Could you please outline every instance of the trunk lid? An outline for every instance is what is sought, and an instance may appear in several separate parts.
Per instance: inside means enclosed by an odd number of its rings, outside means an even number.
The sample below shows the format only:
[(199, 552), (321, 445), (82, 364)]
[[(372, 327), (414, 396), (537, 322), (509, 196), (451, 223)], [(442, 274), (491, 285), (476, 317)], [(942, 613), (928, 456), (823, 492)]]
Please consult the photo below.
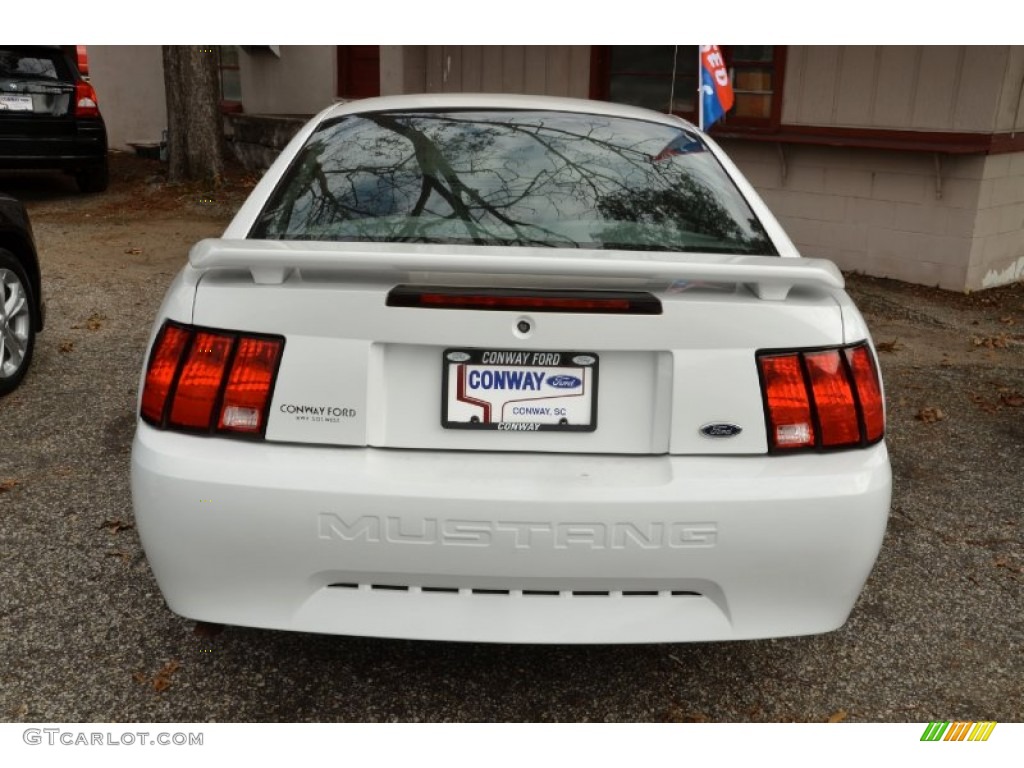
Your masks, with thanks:
[[(201, 326), (284, 335), (286, 341), (265, 435), (268, 441), (421, 449), (638, 454), (754, 454), (766, 452), (765, 422), (754, 352), (765, 348), (830, 346), (844, 343), (843, 320), (834, 292), (841, 291), (842, 277), (830, 262), (769, 257), (593, 251), (568, 253), (541, 249), (448, 247), (392, 244), (322, 244), (251, 241), (203, 241), (191, 253), (192, 266), (201, 270), (192, 321)], [(583, 354), (596, 359), (596, 428), (590, 431), (503, 431), (445, 428), (442, 424), (446, 355), (454, 350)], [(408, 306), (389, 306), (389, 295), (397, 286), (496, 289), (515, 297), (516, 290), (615, 291), (649, 294), (660, 304), (660, 315)], [(734, 434), (708, 438), (701, 428), (718, 424), (740, 428)], [(568, 382), (572, 377), (551, 368), (546, 373)]]

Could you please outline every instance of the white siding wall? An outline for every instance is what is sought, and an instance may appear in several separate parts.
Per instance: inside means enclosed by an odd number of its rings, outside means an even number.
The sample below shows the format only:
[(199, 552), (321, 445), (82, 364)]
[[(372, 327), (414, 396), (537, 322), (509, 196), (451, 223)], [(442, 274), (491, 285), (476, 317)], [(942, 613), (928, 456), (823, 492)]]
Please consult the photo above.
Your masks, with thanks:
[(381, 94), (432, 92), (464, 92), (519, 93), (585, 98), (589, 95), (590, 46), (411, 46), (397, 47), (387, 46), (381, 50)]
[(280, 57), (268, 51), (240, 52), (239, 59), (243, 107), (247, 114), (311, 115), (320, 111), (335, 101), (336, 87), (336, 46), (279, 46)]
[(156, 142), (161, 140), (163, 130), (166, 126), (166, 102), (163, 81), (162, 51), (160, 46), (88, 46), (90, 79), (96, 89), (100, 108), (107, 126), (109, 147), (117, 149), (129, 149), (128, 142)]
[(782, 120), (784, 124), (878, 129), (962, 132), (1009, 131), (1012, 111), (1024, 71), (1024, 46), (789, 46), (786, 66)]
[(996, 132), (1024, 132), (1024, 46), (1011, 46), (997, 109)]

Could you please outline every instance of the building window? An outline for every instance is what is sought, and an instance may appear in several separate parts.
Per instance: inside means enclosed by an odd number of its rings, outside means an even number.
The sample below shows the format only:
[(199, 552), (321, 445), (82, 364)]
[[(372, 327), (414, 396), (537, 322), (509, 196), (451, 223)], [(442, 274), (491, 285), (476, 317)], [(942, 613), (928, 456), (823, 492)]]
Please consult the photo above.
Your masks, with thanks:
[(337, 46), (337, 96), (348, 99), (359, 99), (380, 96), (380, 61), (379, 46)]
[(221, 107), (223, 111), (242, 111), (242, 99), (239, 60), (239, 49), (237, 45), (218, 46), (221, 101)]
[[(621, 103), (641, 106), (662, 112), (670, 111), (693, 122), (697, 122), (698, 46), (594, 46), (592, 50), (591, 97)], [(734, 107), (716, 127), (720, 130), (770, 128), (777, 128), (780, 119), (785, 46), (721, 46), (728, 66), (736, 97)]]
[(777, 82), (775, 46), (727, 46), (725, 54), (735, 95), (734, 109), (726, 117), (727, 122), (731, 117), (734, 122), (745, 121), (763, 121), (766, 125), (771, 121), (776, 100), (775, 95), (777, 91), (781, 91), (781, 83)]

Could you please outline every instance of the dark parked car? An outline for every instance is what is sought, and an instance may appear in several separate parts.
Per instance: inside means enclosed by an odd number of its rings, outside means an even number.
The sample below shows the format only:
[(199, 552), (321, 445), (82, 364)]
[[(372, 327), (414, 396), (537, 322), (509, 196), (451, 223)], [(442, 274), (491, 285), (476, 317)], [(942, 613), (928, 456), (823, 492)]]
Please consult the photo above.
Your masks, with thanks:
[(17, 386), (24, 376), (31, 361), (36, 334), (42, 330), (44, 322), (44, 308), (42, 303), (40, 270), (31, 227), (26, 211), (20, 202), (6, 195), (0, 194), (0, 396), (7, 394)]
[(80, 189), (85, 192), (101, 192), (108, 186), (107, 135), (93, 86), (83, 78), (73, 57), (61, 46), (0, 46), (0, 169), (59, 169), (73, 174)]

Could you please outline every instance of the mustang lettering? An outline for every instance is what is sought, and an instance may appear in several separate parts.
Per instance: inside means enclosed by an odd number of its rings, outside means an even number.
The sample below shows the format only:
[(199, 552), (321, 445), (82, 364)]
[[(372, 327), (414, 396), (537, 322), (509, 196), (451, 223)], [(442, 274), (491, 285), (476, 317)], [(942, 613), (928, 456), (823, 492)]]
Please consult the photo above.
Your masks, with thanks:
[(709, 522), (566, 522), (562, 523), (423, 518), (415, 524), (409, 524), (398, 517), (365, 515), (350, 519), (336, 513), (321, 513), (318, 517), (318, 538), (350, 542), (361, 541), (377, 543), (455, 546), (510, 546), (520, 549), (539, 547), (559, 549), (608, 549), (707, 548), (715, 546), (718, 540), (718, 526)]

